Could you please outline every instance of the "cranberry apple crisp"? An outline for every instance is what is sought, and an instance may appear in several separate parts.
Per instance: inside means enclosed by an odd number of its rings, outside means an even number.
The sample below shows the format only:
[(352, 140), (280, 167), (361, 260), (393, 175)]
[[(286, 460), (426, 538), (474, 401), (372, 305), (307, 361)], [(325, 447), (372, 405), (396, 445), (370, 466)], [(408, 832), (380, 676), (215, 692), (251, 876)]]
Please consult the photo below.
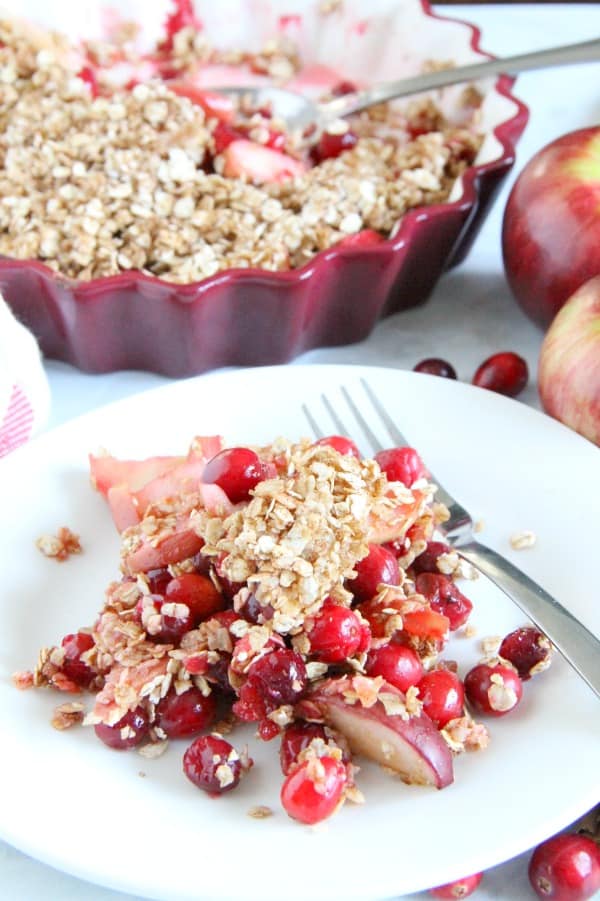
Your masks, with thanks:
[[(120, 578), (108, 585), (103, 606), (93, 625), (66, 636), (60, 645), (43, 649), (35, 672), (18, 674), (19, 688), (47, 685), (69, 693), (93, 692), (95, 702), (84, 720), (107, 746), (121, 750), (137, 747), (147, 758), (162, 752), (168, 739), (194, 739), (183, 755), (183, 770), (193, 784), (213, 795), (233, 790), (253, 763), (224, 736), (239, 722), (254, 723), (263, 741), (279, 740), (283, 784), (280, 801), (289, 815), (307, 824), (329, 817), (345, 800), (361, 801), (352, 754), (367, 755), (408, 782), (443, 788), (453, 782), (453, 755), (488, 745), (487, 728), (471, 718), (464, 701), (485, 715), (504, 716), (521, 700), (522, 681), (548, 664), (550, 647), (533, 628), (506, 637), (500, 656), (490, 656), (461, 680), (456, 664), (442, 656), (449, 634), (466, 626), (473, 605), (456, 584), (460, 568), (457, 555), (434, 534), (447, 515), (415, 449), (394, 447), (367, 460), (349, 439), (334, 435), (315, 442), (279, 440), (261, 447), (225, 447), (219, 437), (196, 437), (186, 456), (129, 461), (106, 455), (90, 457), (92, 483), (107, 501), (121, 539)], [(55, 725), (62, 729), (84, 719), (81, 703), (58, 707)]]
[[(349, 120), (335, 122), (326, 132), (290, 133), (269, 109), (253, 109), (209, 88), (221, 79), (246, 84), (270, 82), (300, 91), (317, 76), (304, 67), (297, 48), (282, 32), (256, 53), (219, 50), (208, 42), (189, 2), (179, 0), (168, 20), (165, 37), (147, 53), (135, 49), (135, 28), (121, 28), (110, 43), (72, 43), (8, 20), (0, 21), (0, 255), (39, 260), (67, 277), (85, 280), (135, 269), (177, 283), (192, 283), (234, 266), (284, 270), (304, 265), (313, 255), (341, 241), (370, 244), (392, 236), (402, 216), (411, 208), (446, 201), (457, 176), (472, 163), (482, 140), (477, 125), (481, 97), (473, 88), (465, 90), (462, 123), (450, 123), (430, 99), (402, 106), (381, 105)], [(318, 66), (323, 98), (352, 90), (356, 86)]]

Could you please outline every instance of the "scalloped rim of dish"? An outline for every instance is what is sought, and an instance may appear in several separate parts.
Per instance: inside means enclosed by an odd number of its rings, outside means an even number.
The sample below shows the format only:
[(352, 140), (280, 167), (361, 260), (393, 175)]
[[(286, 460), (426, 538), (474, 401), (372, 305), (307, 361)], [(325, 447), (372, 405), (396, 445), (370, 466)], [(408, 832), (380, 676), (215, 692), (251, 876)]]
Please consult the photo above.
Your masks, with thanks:
[[(195, 295), (197, 299), (214, 285), (260, 277), (273, 284), (304, 280), (314, 268), (337, 257), (354, 256), (360, 253), (375, 255), (404, 248), (417, 222), (423, 218), (432, 219), (452, 209), (459, 210), (476, 205), (478, 194), (476, 183), (481, 176), (513, 165), (515, 157), (515, 145), (529, 118), (529, 108), (511, 92), (516, 78), (503, 74), (495, 80), (493, 89), (514, 103), (516, 110), (515, 114), (494, 128), (492, 132), (502, 147), (502, 153), (495, 159), (483, 164), (469, 167), (462, 175), (462, 194), (457, 200), (412, 209), (403, 216), (397, 234), (377, 244), (368, 246), (336, 245), (317, 253), (301, 267), (289, 270), (275, 271), (255, 267), (226, 269), (197, 282), (184, 283), (174, 282), (135, 269), (87, 280), (73, 279), (52, 269), (39, 260), (0, 257), (0, 272), (6, 268), (28, 268), (50, 277), (59, 284), (70, 287), (82, 299), (119, 288), (130, 288), (138, 284), (160, 285), (178, 294), (180, 302), (189, 302), (189, 295)], [(494, 58), (480, 48), (481, 32), (478, 26), (461, 19), (439, 14), (433, 11), (429, 0), (419, 0), (425, 16), (462, 25), (471, 31), (470, 47), (484, 57)]]

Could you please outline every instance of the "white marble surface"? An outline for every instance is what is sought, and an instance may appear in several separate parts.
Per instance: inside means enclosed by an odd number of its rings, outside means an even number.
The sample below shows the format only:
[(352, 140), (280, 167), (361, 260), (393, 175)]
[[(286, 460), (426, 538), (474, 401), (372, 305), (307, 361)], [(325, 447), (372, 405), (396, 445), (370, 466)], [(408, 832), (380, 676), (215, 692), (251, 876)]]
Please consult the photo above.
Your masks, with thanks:
[[(479, 362), (494, 351), (510, 349), (522, 354), (530, 365), (531, 381), (520, 400), (539, 408), (535, 375), (542, 333), (527, 320), (512, 300), (503, 273), (500, 245), (502, 213), (511, 183), (527, 160), (543, 145), (564, 132), (600, 122), (599, 62), (582, 66), (530, 73), (520, 76), (516, 93), (530, 108), (530, 121), (518, 147), (516, 166), (507, 181), (466, 262), (443, 277), (428, 304), (384, 321), (365, 342), (349, 347), (311, 351), (293, 362), (296, 366), (314, 362), (374, 364), (408, 369), (425, 356), (442, 356), (454, 364), (461, 379), (469, 381)], [(528, 4), (515, 6), (483, 5), (436, 7), (438, 12), (478, 24), (483, 32), (482, 49), (501, 56), (600, 36), (600, 4)], [(7, 901), (135, 901), (133, 897), (85, 883), (32, 860), (0, 842), (0, 896)], [(149, 374), (128, 372), (99, 376), (84, 375), (63, 364), (49, 361), (46, 366), (52, 393), (51, 427), (107, 402), (167, 382), (165, 378)], [(528, 853), (489, 872), (475, 897), (485, 900), (517, 901), (535, 897), (528, 885), (526, 872)]]

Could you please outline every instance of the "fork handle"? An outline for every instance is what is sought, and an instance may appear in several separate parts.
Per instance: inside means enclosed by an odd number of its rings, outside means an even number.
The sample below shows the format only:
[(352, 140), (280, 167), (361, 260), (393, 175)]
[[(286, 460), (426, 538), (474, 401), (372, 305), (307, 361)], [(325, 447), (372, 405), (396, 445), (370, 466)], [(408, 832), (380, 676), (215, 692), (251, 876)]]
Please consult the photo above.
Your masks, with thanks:
[(555, 599), (513, 564), (491, 549), (474, 540), (453, 548), (477, 569), (489, 578), (512, 599), (542, 632), (547, 636), (557, 649), (600, 698), (600, 641), (581, 623), (575, 618)]

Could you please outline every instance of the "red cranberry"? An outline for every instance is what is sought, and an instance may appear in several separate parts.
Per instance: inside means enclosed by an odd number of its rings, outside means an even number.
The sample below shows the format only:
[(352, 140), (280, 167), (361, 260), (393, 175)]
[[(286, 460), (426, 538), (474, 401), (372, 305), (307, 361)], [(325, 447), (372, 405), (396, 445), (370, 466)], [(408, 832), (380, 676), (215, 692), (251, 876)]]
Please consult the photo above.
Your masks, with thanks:
[(286, 146), (286, 135), (280, 131), (272, 129), (268, 129), (268, 137), (265, 146), (277, 151), (284, 151)]
[(283, 705), (295, 703), (305, 690), (307, 682), (306, 668), (302, 657), (294, 651), (282, 647), (256, 659), (249, 670), (247, 680), (239, 689), (239, 698), (233, 706), (234, 713), (241, 719), (247, 721), (260, 721), (268, 713)]
[(418, 684), (419, 698), (423, 704), (423, 711), (441, 730), (451, 720), (462, 716), (464, 704), (464, 687), (457, 675), (449, 670), (445, 669), (438, 669), (425, 674)]
[(178, 645), (184, 634), (191, 630), (194, 626), (194, 619), (192, 613), (186, 605), (180, 605), (174, 602), (163, 601), (160, 605), (155, 600), (155, 604), (158, 608), (160, 612), (160, 627), (158, 631), (149, 635), (151, 639), (160, 644), (169, 644)]
[(440, 358), (428, 358), (422, 360), (413, 367), (413, 371), (456, 380), (457, 374), (453, 366), (446, 361)]
[(534, 851), (529, 864), (528, 874), (531, 885), (539, 898), (555, 901), (585, 901), (593, 896), (600, 887), (600, 849), (592, 839), (586, 836), (573, 834), (563, 834), (552, 838), (539, 845)]
[(216, 154), (220, 154), (224, 152), (227, 147), (234, 141), (242, 139), (246, 139), (246, 135), (241, 131), (222, 121), (218, 121), (215, 126), (212, 133), (215, 146), (215, 150)]
[(104, 723), (94, 725), (95, 732), (99, 739), (114, 750), (127, 750), (140, 744), (148, 734), (149, 728), (149, 723), (147, 715), (143, 708), (139, 706), (132, 711), (128, 711), (118, 722), (111, 726)]
[(422, 459), (414, 448), (406, 447), (399, 447), (377, 452), (375, 458), (383, 472), (385, 472), (389, 481), (399, 481), (410, 488), (414, 482), (421, 478), (427, 473)]
[(522, 680), (526, 680), (549, 666), (551, 660), (552, 648), (550, 641), (544, 634), (534, 627), (526, 627), (517, 629), (510, 633), (503, 639), (498, 652), (499, 656), (513, 664)]
[(92, 97), (94, 100), (98, 96), (100, 92), (95, 70), (91, 66), (87, 65), (81, 68), (77, 74), (78, 77), (88, 85)]
[(216, 704), (214, 694), (204, 696), (197, 687), (193, 686), (179, 695), (172, 689), (156, 706), (156, 724), (171, 738), (190, 737), (209, 727), (213, 722), (216, 711)]
[(341, 662), (357, 653), (363, 639), (363, 632), (360, 621), (352, 610), (327, 599), (320, 610), (315, 616), (306, 632), (310, 642), (312, 655), (322, 662), (327, 663)]
[(417, 684), (422, 679), (424, 672), (422, 663), (417, 653), (410, 647), (397, 644), (388, 644), (372, 650), (369, 654), (366, 666), (366, 674), (370, 676), (381, 676), (387, 682), (405, 692), (412, 686)]
[(451, 553), (452, 549), (450, 545), (440, 541), (429, 541), (425, 550), (419, 555), (415, 559), (412, 563), (412, 568), (416, 574), (423, 573), (439, 573), (438, 564), (438, 560), (441, 555)]
[(327, 159), (338, 157), (341, 153), (350, 149), (356, 145), (358, 138), (356, 134), (350, 130), (348, 130), (341, 134), (332, 134), (328, 132), (324, 132), (318, 142), (312, 150), (312, 156), (315, 162), (319, 163)]
[(482, 872), (461, 878), (441, 886), (432, 889), (428, 892), (432, 897), (440, 899), (459, 899), (467, 897), (473, 893), (479, 886), (483, 877)]
[(263, 606), (258, 600), (254, 593), (250, 593), (238, 612), (239, 616), (254, 624), (261, 623), (265, 623), (273, 619), (274, 611), (273, 607), (269, 604)]
[(232, 503), (238, 503), (249, 499), (250, 492), (265, 476), (265, 472), (262, 462), (256, 453), (249, 448), (241, 447), (236, 447), (223, 450), (207, 462), (202, 477), (203, 482), (210, 484), (217, 484), (225, 493)]
[(199, 574), (209, 576), (214, 567), (214, 563), (215, 561), (213, 557), (206, 555), (200, 549), (191, 560), (195, 571)]
[(512, 352), (502, 352), (491, 356), (480, 365), (473, 378), (473, 384), (510, 397), (515, 397), (526, 387), (528, 380), (528, 367), (526, 361), (520, 356)]
[(331, 90), (331, 96), (336, 97), (343, 96), (351, 93), (355, 93), (358, 89), (357, 90), (356, 84), (349, 80), (343, 80), (334, 85), (334, 86)]
[(432, 609), (448, 618), (450, 623), (450, 629), (455, 630), (466, 623), (473, 607), (472, 603), (459, 589), (454, 581), (447, 576), (440, 573), (425, 572), (418, 575), (415, 584), (417, 592), (423, 595), (428, 601)]
[(316, 445), (330, 446), (343, 455), (352, 456), (360, 460), (360, 453), (355, 443), (350, 439), (346, 437), (337, 435), (333, 435), (322, 438), (315, 442)]
[(342, 798), (347, 782), (347, 771), (343, 762), (328, 756), (306, 760), (288, 774), (281, 789), (281, 802), (289, 816), (306, 824), (314, 824), (327, 818), (335, 811)]
[(482, 663), (471, 669), (464, 679), (464, 686), (467, 699), (474, 708), (481, 713), (497, 716), (501, 716), (507, 714), (517, 706), (522, 696), (522, 683), (516, 670), (507, 664), (490, 664)]
[(183, 760), (184, 774), (198, 787), (212, 795), (218, 795), (234, 789), (239, 783), (242, 773), (242, 766), (240, 758), (237, 752), (231, 744), (217, 734), (198, 737), (185, 752)]
[(149, 590), (152, 594), (156, 594), (163, 595), (172, 577), (168, 569), (165, 567), (151, 570), (146, 573), (146, 577)]
[(349, 581), (348, 586), (352, 592), (357, 603), (368, 600), (377, 594), (378, 589), (381, 584), (396, 586), (400, 581), (400, 574), (398, 562), (395, 556), (389, 549), (377, 544), (369, 544), (369, 554), (355, 565), (355, 569), (357, 573), (357, 577)]
[(173, 0), (174, 7), (173, 11), (168, 14), (165, 23), (165, 38), (160, 45), (161, 49), (168, 51), (173, 50), (173, 39), (176, 34), (184, 28), (189, 27), (196, 29), (200, 29), (200, 24), (194, 14), (194, 5), (193, 0)]
[(327, 743), (327, 736), (325, 728), (322, 724), (298, 721), (288, 725), (282, 735), (280, 750), (280, 760), (282, 772), (287, 775), (295, 765), (301, 752), (307, 748), (314, 739), (319, 739)]
[(185, 573), (177, 577), (174, 577), (167, 586), (165, 597), (166, 602), (172, 602), (186, 605), (190, 610), (194, 625), (197, 625), (225, 607), (225, 598), (208, 576), (194, 573)]
[(81, 661), (81, 655), (94, 646), (94, 640), (91, 634), (82, 632), (65, 635), (61, 643), (65, 653), (65, 657), (60, 669), (67, 677), (82, 688), (88, 688), (95, 677), (95, 673), (89, 665)]

